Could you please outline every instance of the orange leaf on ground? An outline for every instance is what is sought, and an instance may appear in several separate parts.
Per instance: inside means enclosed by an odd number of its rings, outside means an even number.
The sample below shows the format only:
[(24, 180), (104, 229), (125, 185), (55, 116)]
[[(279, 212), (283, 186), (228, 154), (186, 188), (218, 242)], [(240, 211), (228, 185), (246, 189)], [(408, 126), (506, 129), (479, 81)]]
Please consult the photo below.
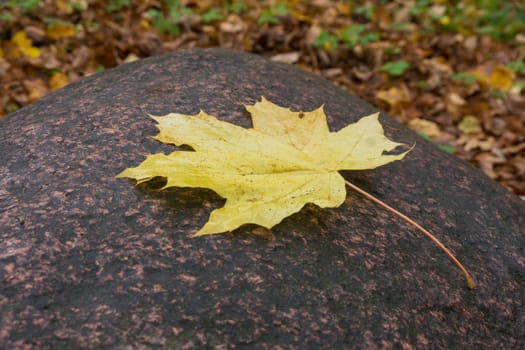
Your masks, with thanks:
[(48, 26), (47, 31), (46, 29), (46, 34), (50, 39), (57, 40), (70, 37), (74, 35), (74, 28), (73, 24), (67, 23), (56, 23)]

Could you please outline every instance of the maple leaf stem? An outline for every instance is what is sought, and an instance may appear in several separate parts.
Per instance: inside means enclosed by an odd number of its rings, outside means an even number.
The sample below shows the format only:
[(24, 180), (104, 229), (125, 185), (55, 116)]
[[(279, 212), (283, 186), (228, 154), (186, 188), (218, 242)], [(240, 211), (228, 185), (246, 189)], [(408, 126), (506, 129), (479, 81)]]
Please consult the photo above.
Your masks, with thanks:
[(350, 182), (345, 180), (346, 185), (353, 189), (382, 207), (390, 211), (398, 216), (408, 223), (412, 225), (418, 229), (422, 233), (434, 242), (454, 263), (462, 272), (465, 276), (468, 287), (471, 289), (475, 288), (475, 283), (469, 272), (467, 270), (448, 248), (438, 239), (427, 230), (410, 218), (399, 211), (392, 207)]

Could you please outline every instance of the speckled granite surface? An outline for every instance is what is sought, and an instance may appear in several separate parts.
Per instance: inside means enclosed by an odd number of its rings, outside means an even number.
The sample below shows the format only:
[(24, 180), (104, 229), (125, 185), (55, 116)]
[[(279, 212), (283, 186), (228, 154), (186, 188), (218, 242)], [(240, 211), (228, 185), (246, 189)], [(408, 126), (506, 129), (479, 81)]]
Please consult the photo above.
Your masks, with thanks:
[[(173, 147), (154, 141), (155, 123), (145, 114), (196, 113), (201, 108), (223, 120), (250, 127), (249, 116), (241, 105), (255, 102), (262, 95), (279, 104), (309, 111), (323, 103), (333, 131), (375, 109), (326, 81), (292, 67), (245, 54), (211, 50), (180, 52), (136, 62), (86, 78), (0, 120), (0, 348), (5, 349), (234, 349), (334, 349), (339, 348), (394, 349), (429, 348), (466, 349), (525, 348), (525, 203), (466, 163), (420, 140), (405, 160), (370, 171), (343, 173), (346, 177), (412, 217), (443, 240), (471, 270), (479, 288), (468, 290), (460, 273), (440, 250), (409, 226), (357, 194), (351, 192), (340, 209), (322, 209), (310, 205), (269, 232), (248, 225), (229, 235), (194, 239), (190, 237), (206, 220), (211, 209), (221, 205), (221, 199), (211, 191), (190, 189), (155, 190), (159, 183), (136, 187), (131, 181), (113, 178), (124, 168), (137, 165), (148, 153), (172, 151)], [(417, 136), (383, 115), (388, 135), (398, 141), (413, 143)]]

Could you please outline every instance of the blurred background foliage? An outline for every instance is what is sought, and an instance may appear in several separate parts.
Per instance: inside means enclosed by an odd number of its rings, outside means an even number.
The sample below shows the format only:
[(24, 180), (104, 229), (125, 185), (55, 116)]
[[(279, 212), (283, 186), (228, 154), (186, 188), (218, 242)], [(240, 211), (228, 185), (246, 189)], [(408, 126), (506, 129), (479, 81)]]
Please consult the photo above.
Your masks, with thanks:
[(271, 1), (238, 0), (226, 1), (196, 0), (93, 0), (0, 0), (0, 118), (80, 78), (130, 61), (179, 49), (221, 47), (250, 52), (306, 69), (327, 79), (381, 108), (447, 152), (454, 153), (479, 167), (488, 175), (521, 196), (525, 196), (525, 3), (521, 0), (353, 0)]

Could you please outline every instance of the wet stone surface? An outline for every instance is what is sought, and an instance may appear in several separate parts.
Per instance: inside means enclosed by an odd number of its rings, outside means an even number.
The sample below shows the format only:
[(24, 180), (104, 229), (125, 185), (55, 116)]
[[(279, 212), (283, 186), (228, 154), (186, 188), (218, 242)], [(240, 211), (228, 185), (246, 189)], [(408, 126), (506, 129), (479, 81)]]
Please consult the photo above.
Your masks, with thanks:
[[(246, 54), (212, 50), (179, 52), (131, 63), (84, 79), (0, 120), (0, 349), (156, 349), (227, 349), (412, 348), (512, 349), (525, 348), (525, 203), (471, 166), (418, 138), (416, 148), (403, 160), (371, 171), (343, 172), (344, 176), (408, 215), (439, 237), (470, 269), (479, 287), (469, 291), (461, 274), (442, 252), (413, 228), (356, 193), (349, 191), (346, 202), (339, 208), (325, 210), (309, 205), (268, 232), (249, 224), (228, 235), (190, 238), (223, 200), (207, 189), (173, 189), (157, 192), (159, 183), (137, 186), (130, 181), (113, 177), (125, 168), (139, 164), (148, 153), (170, 152), (174, 148), (151, 139), (158, 131), (146, 113), (161, 115), (169, 112), (196, 113), (201, 109), (224, 120), (249, 128), (251, 122), (243, 104), (252, 104), (263, 96), (280, 105), (308, 111), (324, 104), (331, 130), (337, 130), (375, 109), (326, 81), (298, 69)], [(389, 136), (403, 143), (413, 144), (417, 136), (383, 114), (381, 119)]]

